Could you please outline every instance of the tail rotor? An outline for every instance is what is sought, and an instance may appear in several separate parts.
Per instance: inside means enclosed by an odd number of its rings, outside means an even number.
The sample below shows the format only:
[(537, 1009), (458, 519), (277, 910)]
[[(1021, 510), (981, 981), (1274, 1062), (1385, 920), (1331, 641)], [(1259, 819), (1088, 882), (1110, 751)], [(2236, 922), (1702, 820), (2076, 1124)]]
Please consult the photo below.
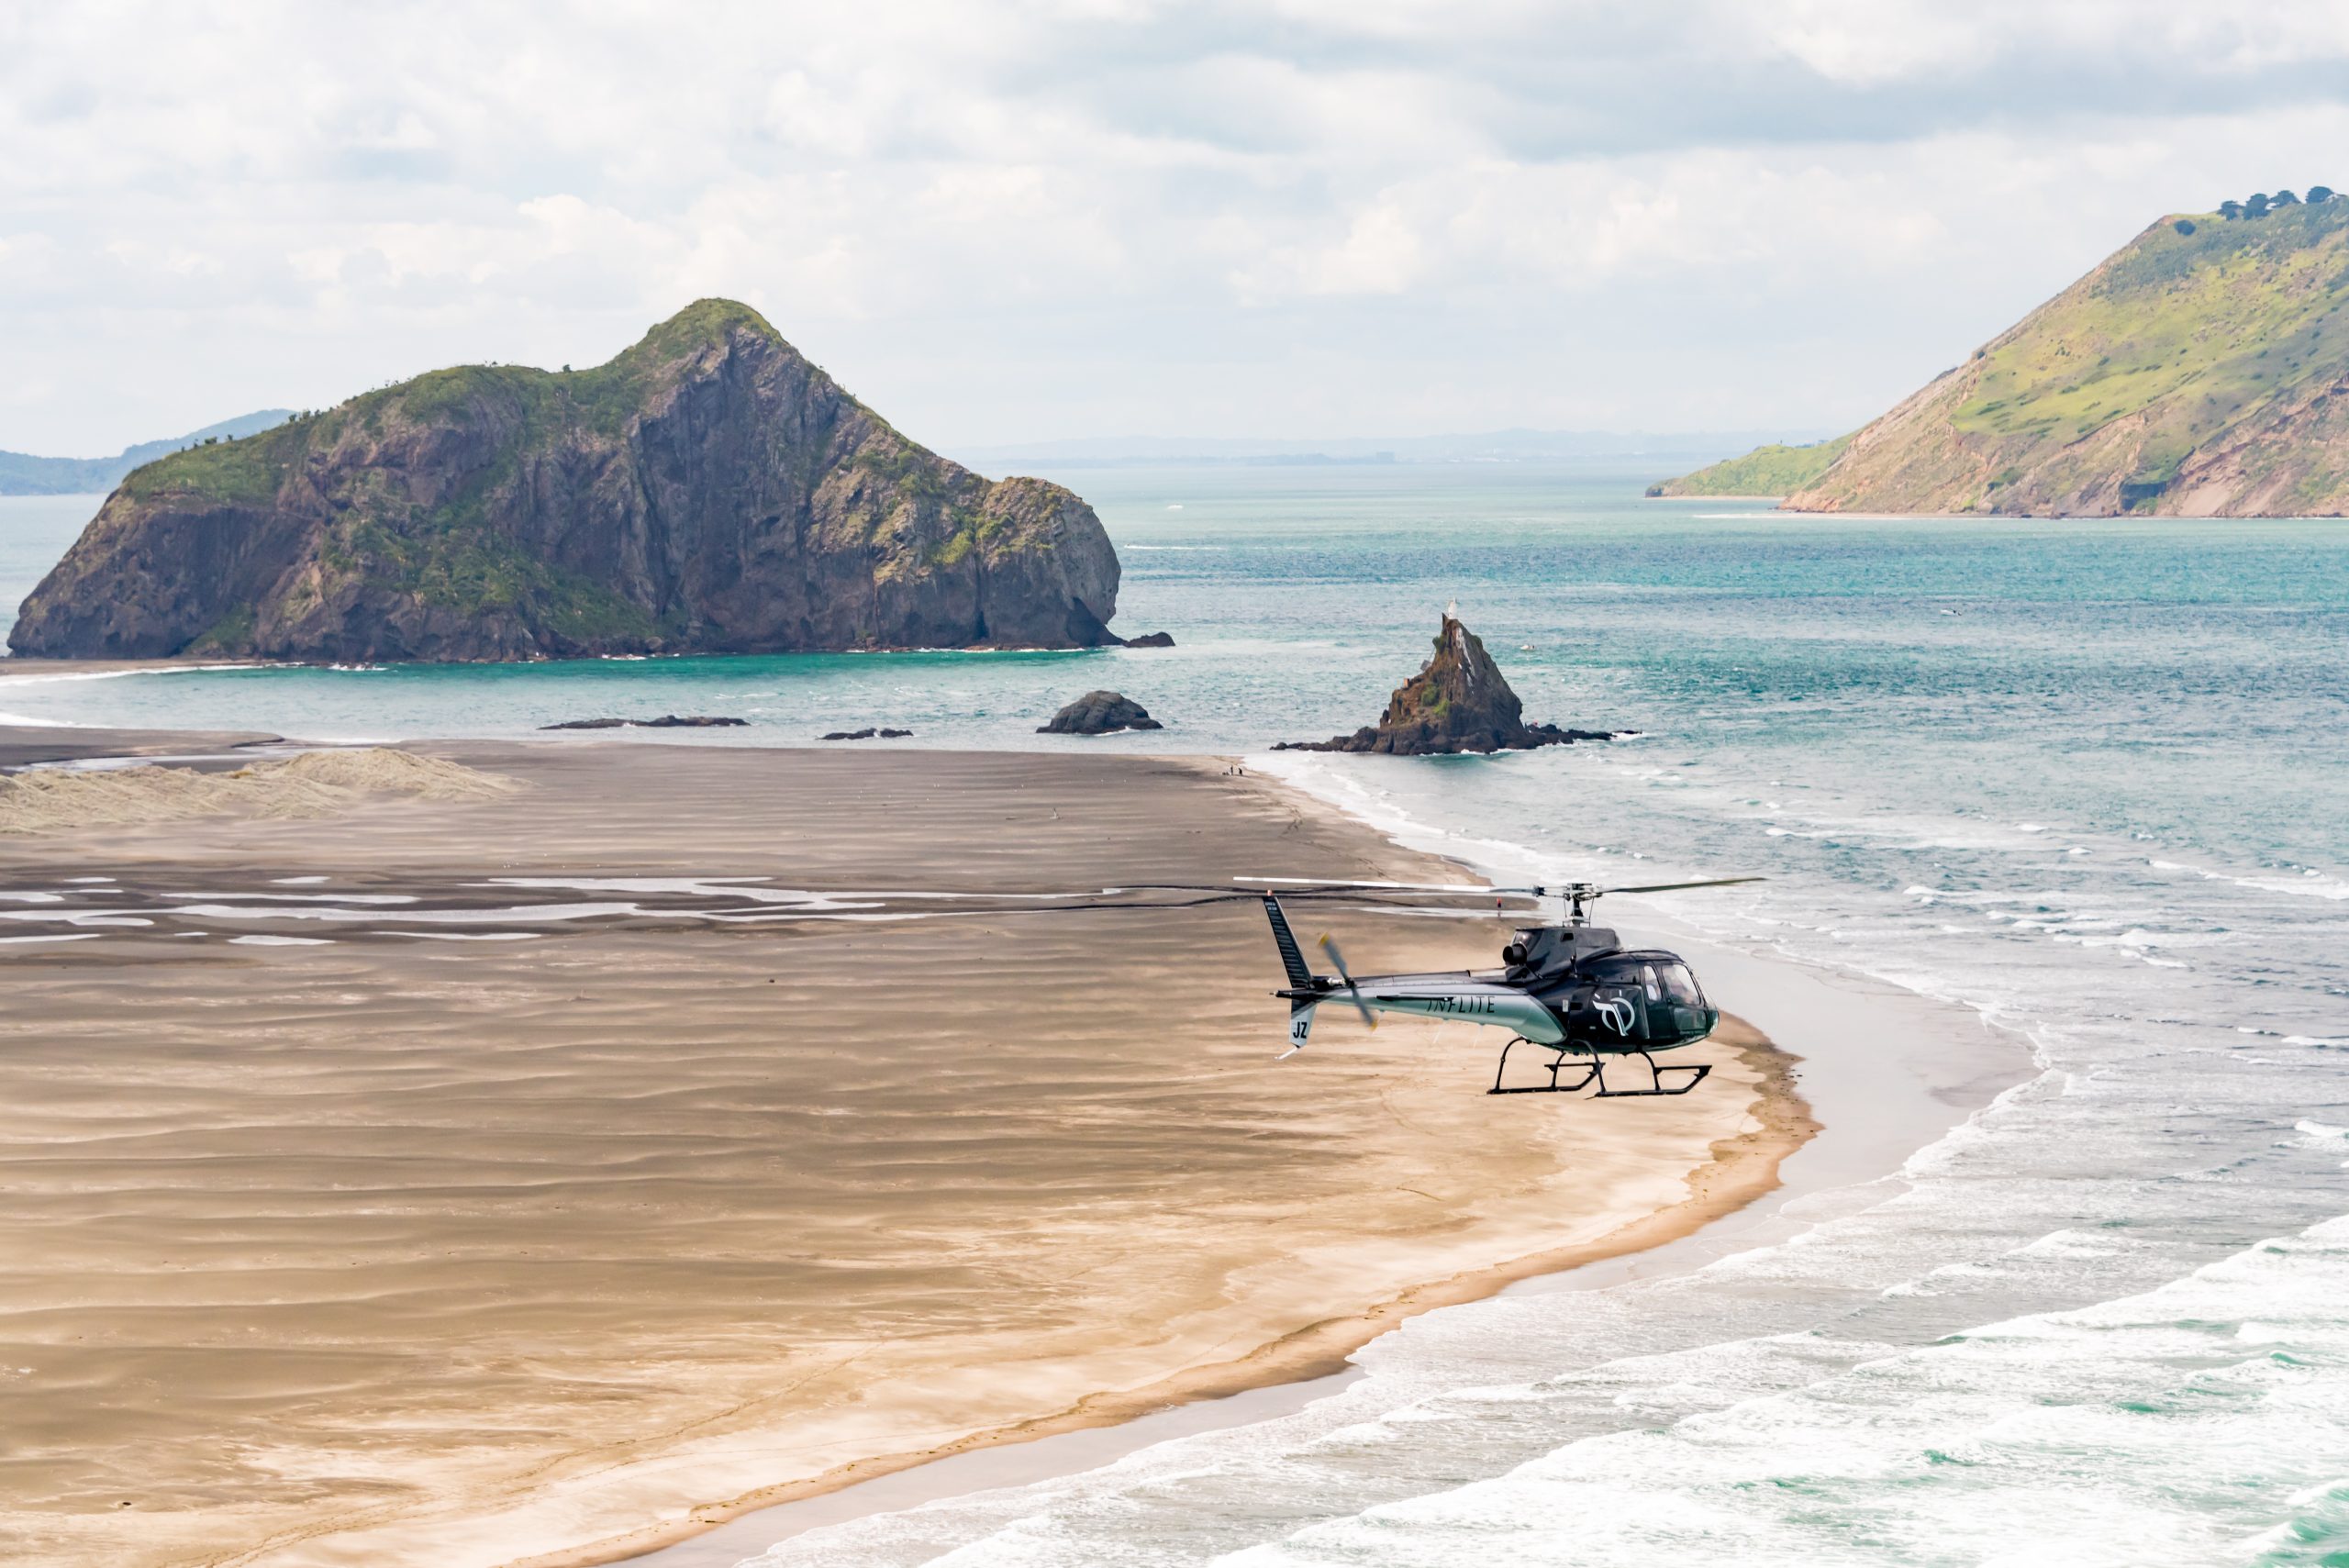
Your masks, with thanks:
[(1374, 1029), (1377, 1027), (1377, 1020), (1364, 1000), (1339, 948), (1330, 936), (1325, 934), (1319, 939), (1319, 945), (1329, 956), (1337, 969), (1351, 1000), (1366, 1026)]

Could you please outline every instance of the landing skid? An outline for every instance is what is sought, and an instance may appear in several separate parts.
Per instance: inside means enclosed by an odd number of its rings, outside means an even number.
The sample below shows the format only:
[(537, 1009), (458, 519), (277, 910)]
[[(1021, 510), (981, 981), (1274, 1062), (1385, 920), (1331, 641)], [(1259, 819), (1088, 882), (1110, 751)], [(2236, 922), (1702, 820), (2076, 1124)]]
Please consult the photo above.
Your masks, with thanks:
[[(1599, 1087), (1593, 1098), (1678, 1095), (1690, 1092), (1710, 1073), (1711, 1063), (1659, 1066), (1646, 1051), (1627, 1052), (1638, 1056), (1650, 1069), (1652, 1087), (1644, 1089), (1610, 1089), (1604, 1079), (1603, 1060), (1594, 1052), (1582, 1077), (1565, 1084), (1557, 1081), (1573, 1051), (1566, 1046), (1543, 1046), (1556, 1053), (1547, 1067), (1548, 1084), (1504, 1087), (1502, 1082), (1509, 1054), (1517, 1044), (1538, 1044), (1519, 1036), (1505, 1046), (1497, 1070), (1494, 1086), (1488, 1091), (1489, 1095), (1575, 1093), (1596, 1082)], [(1663, 1072), (1687, 1074), (1686, 1081), (1668, 1088), (1662, 1081)]]
[(1497, 1070), (1494, 1086), (1488, 1093), (1493, 1095), (1577, 1092), (1597, 1079), (1604, 1086), (1598, 1058), (1593, 1056), (1584, 1075), (1571, 1084), (1560, 1084), (1557, 1080), (1571, 1053), (1564, 1047), (1545, 1047), (1557, 1052), (1546, 1068), (1550, 1081), (1545, 1084), (1503, 1087), (1502, 1081), (1510, 1051), (1519, 1044), (1536, 1045), (1531, 1041), (1519, 1036), (1505, 1046)]

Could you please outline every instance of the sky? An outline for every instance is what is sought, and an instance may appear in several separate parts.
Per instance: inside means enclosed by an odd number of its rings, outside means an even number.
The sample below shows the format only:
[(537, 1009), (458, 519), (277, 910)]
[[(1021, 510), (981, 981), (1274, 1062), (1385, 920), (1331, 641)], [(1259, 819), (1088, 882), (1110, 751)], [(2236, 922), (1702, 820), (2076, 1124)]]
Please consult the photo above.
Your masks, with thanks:
[(598, 363), (696, 296), (740, 298), (907, 434), (939, 448), (1132, 435), (1304, 439), (1531, 428), (1831, 432), (1856, 426), (1954, 362), (2161, 216), (2278, 187), (2349, 186), (2349, 5), (2338, 0), (1272, 0), (1252, 5), (1134, 0), (382, 4), (78, 4), (0, 6), (0, 450), (95, 456), (262, 406), (316, 406), (444, 363)]

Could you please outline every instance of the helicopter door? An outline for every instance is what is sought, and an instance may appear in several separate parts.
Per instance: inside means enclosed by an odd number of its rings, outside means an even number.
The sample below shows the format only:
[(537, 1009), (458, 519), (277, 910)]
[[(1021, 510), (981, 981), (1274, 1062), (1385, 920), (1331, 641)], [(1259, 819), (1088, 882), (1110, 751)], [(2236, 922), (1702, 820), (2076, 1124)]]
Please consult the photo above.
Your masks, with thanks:
[(1619, 961), (1596, 965), (1591, 1004), (1604, 1033), (1632, 1043), (1649, 1039), (1648, 1012), (1651, 975), (1642, 972), (1648, 967), (1636, 962)]
[(1651, 962), (1641, 965), (1642, 1037), (1653, 1040), (1669, 1039), (1678, 1034), (1673, 1024), (1673, 1016), (1657, 966)]

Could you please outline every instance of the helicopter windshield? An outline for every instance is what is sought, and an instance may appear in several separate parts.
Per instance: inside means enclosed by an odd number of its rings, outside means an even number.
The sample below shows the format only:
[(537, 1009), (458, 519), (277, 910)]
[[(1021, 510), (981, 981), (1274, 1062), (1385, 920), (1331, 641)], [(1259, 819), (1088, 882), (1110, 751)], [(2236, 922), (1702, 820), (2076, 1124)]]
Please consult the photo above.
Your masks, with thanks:
[(1701, 1007), (1707, 1004), (1690, 971), (1683, 963), (1668, 962), (1653, 966), (1652, 973), (1660, 981), (1664, 995), (1678, 1006)]

